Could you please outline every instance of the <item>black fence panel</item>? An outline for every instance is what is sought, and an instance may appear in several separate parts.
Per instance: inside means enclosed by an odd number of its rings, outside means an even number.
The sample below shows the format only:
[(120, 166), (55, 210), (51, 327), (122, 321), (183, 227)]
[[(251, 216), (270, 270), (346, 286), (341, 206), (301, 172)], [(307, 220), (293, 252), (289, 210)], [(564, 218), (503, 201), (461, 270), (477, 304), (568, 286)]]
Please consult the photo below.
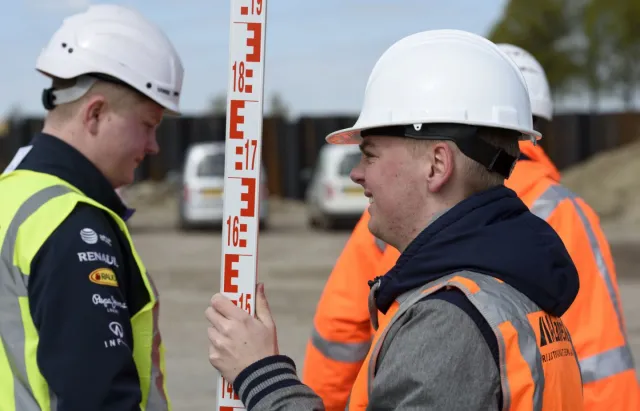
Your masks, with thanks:
[[(263, 164), (267, 172), (269, 190), (272, 195), (294, 199), (303, 199), (306, 187), (305, 170), (312, 170), (315, 166), (321, 148), (325, 143), (326, 135), (334, 131), (352, 126), (357, 121), (357, 116), (304, 116), (292, 121), (279, 118), (265, 117), (263, 125)], [(564, 169), (587, 159), (595, 154), (637, 140), (640, 135), (640, 113), (619, 113), (615, 114), (575, 115), (559, 115), (543, 127), (543, 138), (541, 145), (560, 170)], [(186, 152), (191, 144), (209, 141), (225, 141), (226, 118), (222, 116), (182, 116), (165, 118), (158, 130), (157, 137), (161, 152), (144, 160), (136, 173), (136, 181), (149, 180), (162, 180), (173, 174), (181, 172)], [(5, 168), (19, 147), (28, 144), (34, 134), (42, 130), (43, 118), (26, 118), (11, 121), (0, 137), (0, 170)]]

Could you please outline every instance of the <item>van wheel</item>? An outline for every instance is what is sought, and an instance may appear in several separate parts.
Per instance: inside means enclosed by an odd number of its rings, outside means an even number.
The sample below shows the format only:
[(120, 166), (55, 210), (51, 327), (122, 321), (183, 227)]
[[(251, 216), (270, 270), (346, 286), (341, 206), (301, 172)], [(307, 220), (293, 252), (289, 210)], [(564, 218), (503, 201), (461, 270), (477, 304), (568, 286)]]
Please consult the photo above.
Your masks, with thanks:
[(325, 230), (330, 231), (328, 230), (333, 230), (336, 226), (336, 221), (335, 221), (331, 218), (327, 216), (324, 216), (321, 220), (321, 227)]
[(182, 211), (180, 211), (178, 217), (178, 228), (179, 230), (185, 232), (192, 231), (196, 228), (193, 224), (186, 220), (186, 219)]
[(314, 216), (309, 216), (307, 220), (307, 222), (308, 226), (314, 229), (318, 229), (320, 228), (320, 224), (317, 218), (313, 217)]
[(335, 222), (330, 216), (322, 215), (318, 217), (314, 217), (310, 218), (309, 222), (312, 227), (316, 229), (327, 231), (332, 230), (335, 226)]
[(179, 219), (178, 227), (180, 231), (186, 232), (194, 230), (195, 227), (191, 224), (182, 218)]

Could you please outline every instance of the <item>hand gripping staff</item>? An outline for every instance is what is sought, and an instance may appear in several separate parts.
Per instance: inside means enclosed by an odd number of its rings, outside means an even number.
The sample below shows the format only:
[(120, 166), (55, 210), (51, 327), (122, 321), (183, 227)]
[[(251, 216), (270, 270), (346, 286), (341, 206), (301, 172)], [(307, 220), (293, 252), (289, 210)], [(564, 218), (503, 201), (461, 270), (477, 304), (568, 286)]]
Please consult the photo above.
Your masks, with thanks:
[[(262, 138), (266, 20), (266, 0), (231, 0), (229, 51), (229, 70), (227, 101), (223, 212), (221, 275), (220, 291), (238, 306), (254, 315), (254, 300), (257, 278), (260, 184)], [(236, 411), (245, 409), (230, 383), (218, 376), (216, 411)]]

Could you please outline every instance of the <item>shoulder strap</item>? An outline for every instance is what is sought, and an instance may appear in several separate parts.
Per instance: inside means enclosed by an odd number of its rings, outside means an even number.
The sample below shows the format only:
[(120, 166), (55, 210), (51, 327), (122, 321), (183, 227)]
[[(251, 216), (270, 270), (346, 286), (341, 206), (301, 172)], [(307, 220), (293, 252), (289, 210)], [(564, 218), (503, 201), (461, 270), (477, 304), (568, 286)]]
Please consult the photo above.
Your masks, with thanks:
[[(494, 361), (499, 373), (499, 349), (497, 339), (489, 324), (478, 310), (462, 292), (456, 289), (443, 289), (425, 298), (425, 300), (443, 300), (456, 306), (466, 313), (474, 322), (480, 331), (492, 354)], [(498, 398), (499, 410), (502, 410), (502, 391), (498, 390)]]

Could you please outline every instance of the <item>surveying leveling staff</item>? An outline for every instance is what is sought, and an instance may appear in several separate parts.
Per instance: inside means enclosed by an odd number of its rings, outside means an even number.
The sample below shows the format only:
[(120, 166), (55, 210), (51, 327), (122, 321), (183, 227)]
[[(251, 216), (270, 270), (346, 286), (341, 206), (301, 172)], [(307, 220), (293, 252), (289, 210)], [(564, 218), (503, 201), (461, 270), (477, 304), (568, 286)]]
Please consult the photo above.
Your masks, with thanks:
[(101, 4), (66, 19), (39, 56), (36, 69), (52, 79), (52, 87), (43, 91), (43, 102), (48, 111), (44, 127), (25, 150), (21, 150), (0, 179), (0, 409), (4, 411), (170, 410), (164, 379), (164, 350), (158, 329), (158, 295), (135, 249), (125, 223), (130, 214), (113, 189), (132, 182), (135, 169), (147, 154), (157, 154), (156, 129), (166, 111), (177, 114), (184, 72), (180, 57), (164, 34), (137, 12), (118, 6)]

